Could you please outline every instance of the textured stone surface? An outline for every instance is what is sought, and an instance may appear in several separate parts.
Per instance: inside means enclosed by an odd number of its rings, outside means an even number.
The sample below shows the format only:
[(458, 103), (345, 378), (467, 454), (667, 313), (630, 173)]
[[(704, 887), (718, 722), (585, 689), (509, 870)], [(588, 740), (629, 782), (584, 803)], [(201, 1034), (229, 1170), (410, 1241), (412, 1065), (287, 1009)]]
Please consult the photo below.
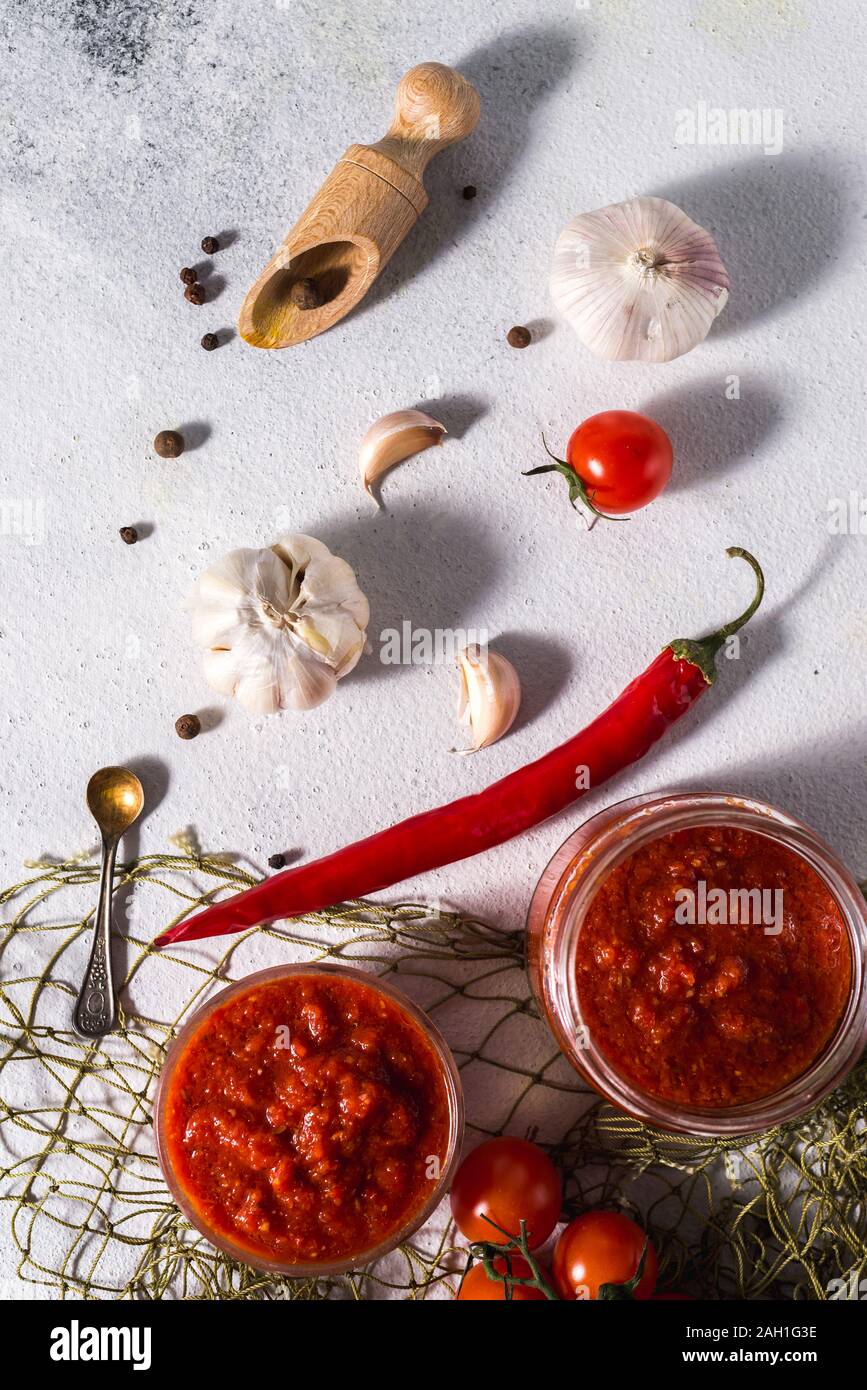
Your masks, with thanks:
[[(138, 838), (142, 850), (161, 850), (180, 827), (194, 825), (205, 848), (234, 849), (262, 865), (278, 849), (315, 856), (414, 812), (481, 787), (564, 739), (604, 707), (670, 637), (697, 632), (739, 610), (749, 591), (749, 574), (723, 557), (732, 542), (754, 549), (767, 568), (767, 605), (714, 693), (645, 763), (571, 812), (509, 846), (400, 888), (518, 926), (543, 863), (582, 816), (611, 799), (674, 786), (729, 788), (759, 795), (807, 818), (863, 877), (867, 872), (864, 819), (865, 537), (829, 535), (827, 501), (863, 487), (863, 106), (859, 6), (713, 0), (442, 3), (231, 4), (17, 0), (0, 19), (5, 74), (0, 110), (2, 280), (0, 711), (5, 882), (35, 853), (71, 853), (94, 841), (82, 798), (89, 773), (112, 761), (143, 768), (151, 806)], [(384, 134), (397, 79), (414, 61), (453, 62), (479, 85), (483, 115), (477, 134), (430, 166), (431, 207), (359, 310), (326, 335), (287, 353), (256, 353), (235, 336), (210, 355), (200, 349), (204, 331), (230, 332), (245, 290), (347, 144)], [(253, 719), (205, 686), (181, 605), (193, 575), (228, 548), (269, 543), (282, 529), (308, 530), (350, 560), (371, 600), (373, 651), (328, 704), (308, 715)], [(552, 310), (546, 279), (554, 237), (572, 214), (643, 192), (668, 195), (716, 235), (733, 282), (732, 300), (702, 348), (666, 367), (598, 363)], [(542, 457), (540, 430), (559, 448), (582, 417), (615, 406), (647, 410), (671, 432), (677, 457), (665, 497), (627, 524), (583, 531), (558, 481), (519, 476)], [(406, 619), (416, 628), (484, 627), (525, 677), (524, 709), (511, 736), (473, 759), (451, 758), (457, 679), (452, 669), (381, 665), (380, 633)], [(445, 422), (449, 440), (386, 479), (381, 514), (361, 492), (356, 472), (357, 441), (378, 413), (419, 403)], [(701, 104), (782, 110), (784, 150), (677, 143), (677, 112)], [(198, 246), (212, 232), (226, 245), (207, 265), (207, 305), (185, 303), (178, 269), (206, 262)], [(192, 444), (178, 461), (158, 460), (150, 443), (161, 428), (180, 428)], [(197, 710), (206, 732), (181, 743), (174, 719)], [(529, 323), (536, 341), (520, 353), (504, 343), (511, 325)], [(125, 547), (117, 528), (136, 525), (141, 541)], [(724, 398), (730, 375), (740, 377), (740, 400)]]

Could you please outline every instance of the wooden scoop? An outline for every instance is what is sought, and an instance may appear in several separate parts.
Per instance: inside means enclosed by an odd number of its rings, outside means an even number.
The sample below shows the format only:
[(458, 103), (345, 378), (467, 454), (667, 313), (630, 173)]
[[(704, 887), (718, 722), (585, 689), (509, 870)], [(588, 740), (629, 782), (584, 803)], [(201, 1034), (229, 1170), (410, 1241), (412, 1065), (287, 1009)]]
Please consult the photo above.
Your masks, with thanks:
[[(385, 137), (373, 145), (351, 145), (248, 293), (239, 314), (239, 333), (251, 345), (262, 348), (280, 348), (303, 342), (335, 324), (359, 302), (429, 202), (421, 178), (432, 156), (470, 134), (479, 120), (479, 99), (476, 90), (459, 72), (438, 63), (422, 63), (405, 74), (397, 89), (394, 120)], [(295, 286), (311, 280), (317, 307), (303, 308), (293, 300), (305, 298)]]

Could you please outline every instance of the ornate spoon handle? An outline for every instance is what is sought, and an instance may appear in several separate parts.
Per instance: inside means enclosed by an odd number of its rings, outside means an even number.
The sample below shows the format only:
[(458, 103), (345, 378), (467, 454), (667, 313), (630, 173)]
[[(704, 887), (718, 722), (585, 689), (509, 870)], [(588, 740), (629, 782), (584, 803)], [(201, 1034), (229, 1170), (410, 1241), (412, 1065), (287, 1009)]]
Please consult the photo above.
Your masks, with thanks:
[(116, 1001), (111, 966), (110, 944), (111, 934), (112, 882), (119, 836), (103, 837), (100, 885), (98, 902), (94, 924), (92, 949), (73, 1017), (74, 1026), (79, 1035), (88, 1038), (100, 1037), (113, 1030), (116, 1020)]

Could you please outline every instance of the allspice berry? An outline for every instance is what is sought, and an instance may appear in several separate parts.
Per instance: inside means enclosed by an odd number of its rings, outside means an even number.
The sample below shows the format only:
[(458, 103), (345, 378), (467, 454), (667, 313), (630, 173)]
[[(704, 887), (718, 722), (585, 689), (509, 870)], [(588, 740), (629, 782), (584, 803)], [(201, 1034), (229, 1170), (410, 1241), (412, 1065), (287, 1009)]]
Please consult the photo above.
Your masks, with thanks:
[(204, 253), (208, 255), (216, 254), (220, 248), (219, 240), (213, 236), (205, 236), (201, 242), (201, 248)]
[(203, 304), (205, 300), (205, 292), (200, 283), (194, 283), (188, 285), (184, 292), (184, 296), (186, 300), (195, 305), (199, 306)]
[(177, 733), (180, 738), (187, 740), (195, 738), (201, 731), (201, 722), (198, 716), (194, 714), (186, 714), (179, 717), (175, 723), (175, 728)]
[(130, 545), (135, 544), (138, 540), (138, 533), (136, 528), (132, 526), (125, 526), (120, 528), (119, 535), (126, 545)]
[(270, 868), (277, 870), (284, 868), (286, 864), (286, 856), (282, 853), (277, 853), (268, 857), (268, 864)]
[(196, 281), (196, 271), (189, 267), (183, 267), (180, 271), (180, 278), (183, 283), (188, 286), (194, 284)]
[(179, 457), (184, 451), (184, 439), (177, 431), (169, 430), (163, 430), (156, 435), (153, 442), (154, 451), (162, 458), (171, 459)]
[(207, 351), (212, 351), (218, 347), (219, 343), (218, 336), (214, 333), (210, 332), (203, 335), (201, 342), (201, 347)]
[(530, 343), (532, 339), (531, 334), (528, 328), (524, 326), (514, 326), (509, 331), (507, 335), (507, 342), (511, 347), (521, 349), (526, 348)]
[(322, 293), (315, 281), (309, 278), (303, 278), (293, 283), (290, 290), (289, 297), (292, 304), (303, 310), (308, 310), (320, 307), (323, 301)]
[(476, 187), (472, 185), (468, 185), (463, 188), (463, 199), (470, 200), (476, 197), (477, 191)]

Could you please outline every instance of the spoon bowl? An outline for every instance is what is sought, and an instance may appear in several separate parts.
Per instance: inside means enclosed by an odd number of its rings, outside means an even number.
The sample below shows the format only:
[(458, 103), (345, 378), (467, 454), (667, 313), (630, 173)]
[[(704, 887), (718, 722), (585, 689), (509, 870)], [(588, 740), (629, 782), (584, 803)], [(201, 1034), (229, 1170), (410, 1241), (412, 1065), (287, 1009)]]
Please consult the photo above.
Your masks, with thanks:
[(122, 835), (135, 821), (141, 813), (144, 801), (144, 792), (139, 778), (131, 771), (122, 767), (111, 766), (99, 770), (90, 778), (86, 793), (87, 805), (103, 836), (113, 837)]

